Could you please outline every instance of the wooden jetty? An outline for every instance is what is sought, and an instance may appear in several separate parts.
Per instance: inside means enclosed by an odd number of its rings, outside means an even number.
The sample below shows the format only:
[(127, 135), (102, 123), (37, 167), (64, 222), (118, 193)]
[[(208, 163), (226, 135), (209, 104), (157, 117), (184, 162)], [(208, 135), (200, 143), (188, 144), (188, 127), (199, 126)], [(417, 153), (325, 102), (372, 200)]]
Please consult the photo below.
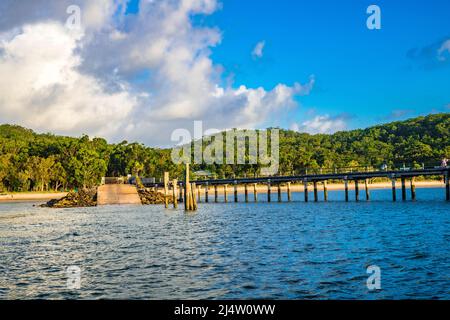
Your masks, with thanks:
[[(392, 200), (397, 201), (396, 181), (401, 181), (401, 197), (403, 201), (407, 201), (407, 180), (411, 191), (411, 200), (416, 200), (416, 195), (415, 178), (419, 177), (434, 176), (443, 176), (445, 187), (445, 199), (450, 202), (450, 187), (449, 183), (450, 167), (439, 167), (416, 169), (406, 169), (387, 171), (356, 171), (335, 173), (308, 174), (289, 176), (279, 176), (248, 178), (220, 179), (189, 181), (189, 166), (187, 166), (186, 178), (185, 182), (174, 180), (170, 185), (166, 174), (164, 186), (153, 182), (144, 186), (154, 188), (164, 187), (165, 195), (169, 194), (169, 185), (173, 190), (179, 188), (179, 201), (184, 201), (186, 210), (191, 211), (197, 209), (197, 203), (201, 201), (199, 190), (202, 186), (205, 190), (205, 202), (209, 202), (209, 189), (212, 188), (214, 195), (214, 202), (218, 202), (220, 189), (223, 190), (224, 202), (228, 202), (228, 186), (233, 186), (234, 202), (238, 202), (238, 185), (244, 186), (244, 192), (245, 202), (249, 202), (249, 186), (253, 186), (254, 202), (257, 202), (257, 185), (267, 185), (267, 201), (272, 202), (272, 188), (276, 185), (278, 198), (278, 202), (282, 201), (281, 193), (283, 188), (286, 189), (288, 201), (292, 201), (291, 188), (291, 183), (304, 184), (304, 202), (310, 201), (309, 194), (311, 185), (313, 189), (313, 198), (315, 202), (319, 202), (319, 185), (323, 188), (323, 197), (324, 201), (328, 201), (328, 194), (327, 183), (330, 181), (344, 181), (344, 193), (345, 201), (350, 201), (349, 188), (349, 182), (353, 182), (355, 186), (355, 201), (360, 201), (360, 183), (363, 183), (365, 192), (365, 200), (369, 201), (371, 198), (369, 187), (369, 180), (376, 178), (389, 178), (392, 182)], [(172, 193), (175, 197), (176, 192)]]

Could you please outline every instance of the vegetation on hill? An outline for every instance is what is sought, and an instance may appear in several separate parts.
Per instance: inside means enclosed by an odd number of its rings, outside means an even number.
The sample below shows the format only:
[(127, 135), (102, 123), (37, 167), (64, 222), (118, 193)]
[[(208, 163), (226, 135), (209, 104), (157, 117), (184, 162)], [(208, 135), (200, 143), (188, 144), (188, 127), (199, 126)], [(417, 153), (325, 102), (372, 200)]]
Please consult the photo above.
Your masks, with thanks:
[[(90, 139), (87, 135), (77, 138), (35, 133), (31, 130), (17, 126), (3, 125), (0, 128), (0, 191), (31, 191), (64, 190), (90, 187), (98, 184), (103, 176), (123, 176), (130, 174), (160, 179), (165, 171), (169, 171), (172, 177), (182, 178), (183, 166), (174, 164), (171, 160), (171, 150), (151, 148), (138, 143), (123, 142), (118, 144), (108, 144), (106, 140), (101, 138)], [(384, 163), (392, 166), (405, 163), (409, 166), (423, 163), (439, 165), (439, 159), (445, 156), (450, 158), (450, 113), (445, 113), (385, 124), (365, 129), (340, 132), (330, 135), (323, 134), (313, 135), (280, 129), (280, 174), (289, 174), (300, 172), (306, 168), (320, 168), (372, 166), (377, 167)], [(258, 173), (259, 165), (203, 165), (193, 165), (193, 170), (207, 170), (219, 177), (251, 175)]]

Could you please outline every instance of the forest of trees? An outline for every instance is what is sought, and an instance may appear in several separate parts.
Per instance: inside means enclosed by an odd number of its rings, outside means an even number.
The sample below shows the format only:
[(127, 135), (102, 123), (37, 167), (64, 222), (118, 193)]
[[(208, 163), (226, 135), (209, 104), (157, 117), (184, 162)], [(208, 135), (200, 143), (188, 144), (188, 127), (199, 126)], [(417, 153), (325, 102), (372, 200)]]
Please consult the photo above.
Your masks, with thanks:
[[(172, 177), (182, 177), (183, 166), (174, 164), (171, 160), (171, 150), (151, 148), (138, 143), (123, 142), (118, 144), (110, 144), (104, 139), (85, 136), (78, 138), (57, 136), (50, 134), (37, 134), (30, 130), (18, 126), (0, 125), (0, 192), (7, 192), (64, 190), (94, 186), (98, 184), (103, 176), (125, 176), (129, 174), (160, 179), (165, 171), (169, 171)], [(450, 113), (426, 116), (399, 122), (395, 122), (364, 129), (341, 132), (330, 135), (323, 134), (313, 135), (280, 129), (280, 174), (291, 174), (306, 169), (378, 166), (385, 163), (393, 167), (405, 163), (409, 166), (419, 166), (423, 163), (438, 165), (441, 157), (450, 157)], [(207, 170), (220, 178), (238, 176), (253, 175), (259, 171), (259, 165), (204, 165), (193, 165), (193, 170)]]

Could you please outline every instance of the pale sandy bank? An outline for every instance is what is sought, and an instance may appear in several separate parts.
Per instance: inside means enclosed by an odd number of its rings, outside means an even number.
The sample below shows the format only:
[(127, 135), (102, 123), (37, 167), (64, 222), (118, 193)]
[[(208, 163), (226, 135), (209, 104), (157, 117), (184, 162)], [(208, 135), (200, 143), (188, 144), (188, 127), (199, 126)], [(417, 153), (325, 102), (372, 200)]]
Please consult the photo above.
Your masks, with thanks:
[(22, 201), (31, 201), (36, 200), (41, 201), (54, 199), (58, 199), (66, 196), (68, 194), (66, 193), (35, 193), (29, 192), (31, 193), (22, 193), (4, 194), (0, 194), (0, 202)]

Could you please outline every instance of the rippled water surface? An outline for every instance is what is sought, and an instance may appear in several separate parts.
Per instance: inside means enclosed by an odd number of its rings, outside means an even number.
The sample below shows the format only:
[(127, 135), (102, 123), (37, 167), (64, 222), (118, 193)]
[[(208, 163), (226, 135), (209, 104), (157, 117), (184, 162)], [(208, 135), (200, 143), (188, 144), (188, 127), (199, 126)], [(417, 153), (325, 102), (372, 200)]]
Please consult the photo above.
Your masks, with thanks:
[[(75, 209), (48, 209), (33, 207), (33, 203), (0, 203), (0, 298), (78, 299), (121, 298), (144, 299), (242, 299), (256, 298), (293, 299), (392, 299), (424, 298), (450, 299), (450, 204), (444, 201), (444, 189), (418, 189), (418, 202), (391, 203), (389, 190), (373, 190), (371, 202), (345, 203), (341, 192), (330, 192), (330, 202), (302, 203), (303, 194), (294, 194), (294, 203), (264, 203), (262, 193), (258, 203), (199, 204), (198, 214), (186, 214), (181, 210), (165, 209), (160, 206), (134, 206)], [(381, 268), (381, 291), (368, 291), (366, 267), (375, 264)], [(66, 268), (73, 265), (82, 268), (81, 290), (68, 290)]]

